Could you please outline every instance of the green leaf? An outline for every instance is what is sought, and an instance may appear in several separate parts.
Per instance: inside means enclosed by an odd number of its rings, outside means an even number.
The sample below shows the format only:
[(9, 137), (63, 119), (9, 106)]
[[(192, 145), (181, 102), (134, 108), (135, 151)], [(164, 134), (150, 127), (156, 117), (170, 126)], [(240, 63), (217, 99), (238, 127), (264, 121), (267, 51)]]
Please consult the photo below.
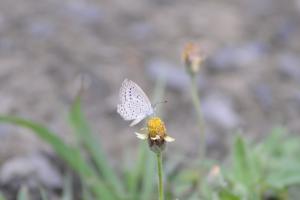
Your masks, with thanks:
[(249, 163), (247, 150), (243, 139), (239, 136), (237, 136), (236, 141), (235, 139), (233, 154), (234, 158), (233, 162), (234, 166), (234, 172), (236, 176), (236, 178), (244, 184), (248, 186), (250, 185), (250, 178), (251, 180), (250, 173), (250, 165)]
[(233, 171), (231, 171), (233, 180), (234, 188), (235, 194), (238, 194), (243, 197), (247, 198), (251, 200), (256, 198), (259, 193), (259, 188), (258, 184), (260, 183), (263, 173), (261, 163), (255, 152), (249, 150), (248, 146), (245, 143), (241, 136), (237, 136), (234, 144), (233, 155)]
[(108, 188), (101, 180), (97, 178), (95, 171), (88, 165), (85, 160), (80, 153), (79, 149), (73, 148), (67, 145), (55, 134), (43, 126), (37, 123), (32, 122), (21, 118), (8, 116), (0, 116), (0, 122), (4, 123), (4, 122), (19, 126), (25, 128), (32, 130), (36, 135), (52, 146), (56, 153), (64, 160), (78, 173), (83, 177), (89, 187), (93, 192), (99, 199), (114, 199), (114, 194)]
[(219, 196), (220, 200), (241, 200), (241, 198), (231, 192), (232, 191), (226, 190), (222, 190), (219, 194)]
[(120, 180), (118, 178), (107, 160), (99, 142), (95, 138), (93, 134), (92, 134), (87, 121), (81, 110), (81, 103), (80, 96), (78, 96), (72, 106), (69, 116), (70, 122), (78, 139), (83, 145), (90, 154), (92, 159), (94, 160), (98, 170), (100, 171), (103, 176), (105, 180), (114, 190), (118, 192), (120, 196), (123, 196), (125, 192)]
[(273, 156), (279, 156), (282, 152), (282, 147), (281, 145), (277, 145), (283, 141), (284, 141), (285, 137), (284, 139), (285, 134), (283, 133), (287, 132), (282, 128), (278, 127), (273, 129), (271, 134), (265, 139), (261, 145), (263, 146), (263, 150), (267, 152), (265, 153), (268, 153)]
[(128, 171), (128, 181), (129, 195), (130, 195), (132, 199), (140, 199), (140, 191), (138, 191), (138, 188), (142, 179), (143, 179), (143, 175), (145, 166), (147, 150), (147, 146), (143, 143), (140, 143), (139, 148), (138, 154), (138, 158), (135, 165), (132, 170)]
[(290, 170), (275, 171), (269, 175), (266, 182), (271, 186), (277, 189), (282, 189), (291, 186), (300, 184), (300, 166), (298, 169)]

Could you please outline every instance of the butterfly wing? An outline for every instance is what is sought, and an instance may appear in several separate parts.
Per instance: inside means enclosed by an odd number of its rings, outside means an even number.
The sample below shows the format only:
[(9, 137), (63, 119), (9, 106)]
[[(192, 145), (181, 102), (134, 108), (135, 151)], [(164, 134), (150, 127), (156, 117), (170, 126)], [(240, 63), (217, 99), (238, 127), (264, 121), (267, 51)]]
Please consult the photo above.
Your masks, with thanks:
[(152, 108), (150, 100), (139, 86), (131, 80), (125, 79), (122, 84), (121, 88), (120, 89), (119, 97), (121, 102), (117, 107), (117, 112), (122, 116), (124, 120), (135, 120), (131, 123), (131, 127), (132, 126), (138, 123), (142, 120), (147, 116), (152, 114), (153, 112), (153, 108)]

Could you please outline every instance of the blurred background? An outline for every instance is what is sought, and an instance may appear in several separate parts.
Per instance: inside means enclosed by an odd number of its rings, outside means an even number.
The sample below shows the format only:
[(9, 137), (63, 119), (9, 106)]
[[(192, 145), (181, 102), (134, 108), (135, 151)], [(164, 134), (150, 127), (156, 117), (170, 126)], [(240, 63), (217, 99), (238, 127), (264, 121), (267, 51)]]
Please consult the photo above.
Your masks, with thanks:
[[(80, 76), (84, 75), (87, 81), (83, 102), (83, 109), (92, 126), (93, 131), (99, 137), (112, 163), (116, 166), (120, 165), (125, 150), (134, 156), (139, 142), (132, 133), (140, 127), (131, 128), (116, 112), (119, 89), (123, 80), (127, 78), (139, 84), (148, 96), (152, 97), (158, 76), (165, 78), (166, 92), (162, 100), (168, 100), (161, 107), (169, 134), (177, 139), (175, 143), (170, 144), (166, 153), (175, 152), (193, 157), (197, 154), (199, 138), (194, 109), (190, 101), (189, 80), (181, 61), (181, 52), (186, 42), (192, 41), (200, 45), (207, 58), (198, 76), (198, 83), (206, 125), (208, 154), (215, 158), (220, 158), (228, 151), (229, 139), (233, 133), (238, 131), (252, 138), (259, 138), (269, 133), (274, 126), (283, 126), (293, 133), (300, 133), (300, 41), (300, 0), (294, 0), (188, 0), (184, 1), (174, 0), (64, 0), (29, 0), (25, 1), (11, 0), (0, 0), (0, 113), (22, 116), (45, 124), (58, 133), (67, 141), (72, 141), (67, 120), (67, 113), (79, 87)], [(8, 185), (16, 173), (23, 173), (32, 168), (32, 163), (48, 171), (45, 180), (50, 187), (61, 184), (60, 176), (51, 162), (43, 157), (40, 152), (52, 152), (50, 148), (28, 131), (0, 124), (0, 180), (2, 185)]]

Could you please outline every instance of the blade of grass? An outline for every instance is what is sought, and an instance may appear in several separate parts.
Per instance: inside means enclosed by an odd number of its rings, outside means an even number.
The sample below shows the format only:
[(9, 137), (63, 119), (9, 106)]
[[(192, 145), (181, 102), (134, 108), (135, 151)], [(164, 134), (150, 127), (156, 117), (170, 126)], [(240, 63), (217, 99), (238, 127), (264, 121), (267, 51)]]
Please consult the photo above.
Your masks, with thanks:
[(142, 181), (143, 170), (145, 166), (146, 156), (147, 146), (143, 143), (141, 143), (139, 147), (139, 153), (137, 161), (135, 166), (129, 175), (129, 183), (128, 181), (129, 195), (130, 195), (132, 199), (139, 199), (140, 194), (139, 193), (137, 190), (140, 182), (141, 179)]
[[(140, 200), (141, 199), (146, 200), (151, 199), (152, 193), (154, 190), (154, 181), (153, 177), (155, 177), (155, 167), (156, 165), (153, 153), (149, 151), (149, 147), (148, 147), (147, 143), (141, 143), (139, 149), (139, 154), (136, 166), (134, 168), (130, 173), (129, 182), (129, 190), (131, 198), (132, 199)], [(138, 188), (141, 187), (140, 191)]]
[(23, 186), (22, 186), (18, 193), (17, 198), (17, 200), (30, 200), (30, 199), (27, 187)]
[(249, 177), (249, 172), (250, 168), (248, 158), (248, 156), (245, 144), (243, 139), (239, 136), (237, 136), (235, 141), (233, 154), (234, 158), (234, 168), (236, 172), (235, 172), (238, 179), (240, 181), (246, 185), (249, 186), (250, 182)]
[(104, 153), (101, 147), (99, 142), (95, 139), (90, 129), (87, 121), (81, 110), (81, 103), (80, 96), (78, 96), (73, 104), (70, 112), (69, 117), (70, 122), (79, 141), (81, 141), (88, 152), (89, 152), (97, 167), (103, 176), (106, 182), (109, 183), (112, 188), (121, 196), (123, 196), (125, 192), (120, 180), (118, 178), (115, 173), (109, 165)]
[(114, 199), (114, 195), (101, 180), (96, 178), (96, 172), (87, 164), (85, 160), (80, 153), (79, 149), (73, 148), (65, 144), (57, 135), (50, 131), (48, 129), (41, 125), (21, 118), (8, 116), (0, 116), (0, 122), (4, 122), (8, 123), (32, 130), (36, 135), (49, 144), (50, 144), (57, 154), (64, 160), (79, 174), (83, 176), (88, 185), (96, 196), (100, 199)]
[(257, 160), (252, 152), (249, 148), (244, 139), (239, 135), (236, 138), (234, 145), (233, 158), (234, 156), (233, 163), (234, 171), (236, 180), (240, 182), (241, 184), (241, 191), (243, 190), (244, 195), (246, 195), (251, 199), (255, 199), (258, 194), (256, 187), (258, 181), (260, 177), (260, 172), (255, 170), (259, 170), (259, 166), (254, 165), (258, 162), (254, 160)]

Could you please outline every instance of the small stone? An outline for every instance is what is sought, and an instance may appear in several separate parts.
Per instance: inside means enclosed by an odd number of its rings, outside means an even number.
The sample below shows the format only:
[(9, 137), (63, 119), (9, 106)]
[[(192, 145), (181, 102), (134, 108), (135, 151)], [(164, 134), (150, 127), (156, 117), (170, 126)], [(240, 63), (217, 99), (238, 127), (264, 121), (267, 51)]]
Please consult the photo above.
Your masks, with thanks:
[(62, 187), (62, 180), (61, 176), (58, 171), (43, 155), (39, 154), (33, 154), (23, 157), (16, 157), (9, 160), (1, 166), (0, 175), (0, 180), (1, 184), (9, 187), (10, 185), (13, 186), (27, 185), (27, 187), (32, 188), (36, 188), (38, 189), (41, 185), (45, 187), (53, 189), (57, 189)]
[(144, 40), (153, 34), (153, 27), (148, 23), (135, 23), (129, 27), (129, 31), (130, 35), (136, 39), (137, 40)]
[(258, 42), (250, 42), (252, 43), (248, 43), (241, 46), (229, 46), (222, 49), (218, 51), (211, 57), (207, 59), (207, 63), (208, 69), (209, 69), (215, 72), (232, 71), (238, 69), (238, 68), (246, 66), (258, 60), (267, 49), (266, 45), (263, 44)]
[[(173, 89), (181, 91), (186, 91), (186, 88), (189, 87), (190, 82), (190, 78), (183, 66), (182, 67), (174, 65), (167, 61), (162, 59), (152, 59), (147, 65), (147, 69), (148, 73), (151, 78), (156, 80), (157, 78), (162, 77), (165, 79), (166, 83), (167, 86)], [(206, 82), (203, 76), (202, 77), (200, 72), (197, 83), (200, 90), (204, 88), (206, 84)]]
[(264, 111), (270, 111), (273, 103), (273, 99), (272, 94), (271, 87), (268, 85), (261, 84), (261, 85), (256, 86), (254, 89), (255, 96), (260, 105)]
[(300, 82), (300, 60), (298, 57), (298, 56), (291, 54), (284, 54), (286, 55), (282, 55), (279, 59), (279, 64), (278, 69), (280, 74), (283, 78), (292, 79)]
[(54, 26), (50, 22), (44, 21), (37, 21), (39, 20), (31, 22), (28, 26), (28, 32), (32, 34), (34, 36), (40, 38), (46, 38), (52, 36), (56, 31)]
[(70, 1), (63, 10), (63, 14), (66, 14), (72, 16), (72, 17), (77, 19), (79, 22), (86, 23), (91, 23), (95, 22), (100, 23), (102, 22), (105, 15), (104, 12), (104, 10), (99, 7), (92, 4), (88, 3), (85, 1)]
[(208, 120), (215, 124), (215, 125), (220, 126), (224, 128), (230, 129), (234, 128), (238, 126), (240, 122), (239, 117), (235, 110), (234, 111), (233, 105), (230, 99), (227, 97), (223, 95), (219, 94), (211, 94), (203, 99), (202, 105), (204, 117)]

